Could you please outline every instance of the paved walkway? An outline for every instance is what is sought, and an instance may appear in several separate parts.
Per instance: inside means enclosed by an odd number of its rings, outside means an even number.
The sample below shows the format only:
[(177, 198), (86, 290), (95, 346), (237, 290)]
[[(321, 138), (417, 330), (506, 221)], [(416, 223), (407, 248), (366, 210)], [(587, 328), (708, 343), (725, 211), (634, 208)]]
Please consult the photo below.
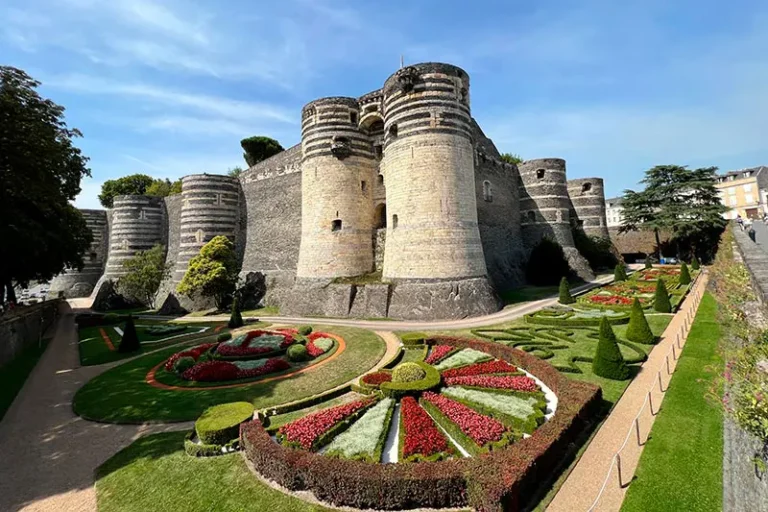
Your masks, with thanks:
[[(648, 436), (665, 393), (660, 390), (659, 378), (665, 391), (671, 378), (666, 368), (673, 372), (677, 361), (673, 354), (680, 355), (677, 348), (678, 334), (683, 345), (709, 277), (703, 272), (683, 304), (679, 313), (675, 315), (663, 334), (662, 339), (653, 349), (640, 371), (616, 404), (548, 507), (546, 512), (603, 511), (619, 511), (629, 484), (633, 477), (645, 442)], [(614, 456), (620, 450), (620, 476)], [(648, 399), (649, 389), (653, 412), (649, 408)], [(590, 508), (599, 497), (595, 507)], [(638, 435), (642, 444), (638, 444)], [(674, 344), (675, 352), (671, 353)]]
[(141, 436), (150, 433), (191, 428), (191, 423), (180, 423), (165, 425), (119, 425), (95, 423), (83, 420), (73, 413), (71, 404), (76, 390), (92, 378), (117, 364), (83, 367), (79, 366), (76, 329), (72, 310), (65, 302), (60, 310), (61, 316), (52, 341), (0, 424), (0, 511), (96, 511), (96, 500), (94, 488), (94, 470), (115, 453)]

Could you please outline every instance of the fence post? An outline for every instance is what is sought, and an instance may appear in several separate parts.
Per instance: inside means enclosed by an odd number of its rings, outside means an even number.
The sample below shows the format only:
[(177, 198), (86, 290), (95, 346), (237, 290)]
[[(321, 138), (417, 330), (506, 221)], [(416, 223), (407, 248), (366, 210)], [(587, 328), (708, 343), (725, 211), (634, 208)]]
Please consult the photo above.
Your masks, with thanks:
[(619, 483), (620, 487), (624, 487), (623, 483), (621, 471), (621, 462), (620, 455), (618, 452), (616, 455), (617, 467)]
[(663, 388), (661, 375), (660, 371), (657, 373), (660, 392), (664, 393), (665, 390)]
[[(665, 358), (666, 363), (666, 367), (668, 375), (672, 375), (671, 374), (669, 363), (669, 359), (668, 354)], [(672, 348), (674, 352), (674, 344)]]
[(639, 417), (635, 417), (635, 423), (637, 438), (638, 446), (642, 446), (641, 439), (639, 421)]
[(655, 416), (657, 414), (653, 412), (653, 408), (651, 391), (649, 389), (648, 393), (648, 397), (649, 407), (651, 414)]
[(673, 345), (672, 348), (673, 357), (677, 360), (677, 355), (675, 347), (675, 345)]

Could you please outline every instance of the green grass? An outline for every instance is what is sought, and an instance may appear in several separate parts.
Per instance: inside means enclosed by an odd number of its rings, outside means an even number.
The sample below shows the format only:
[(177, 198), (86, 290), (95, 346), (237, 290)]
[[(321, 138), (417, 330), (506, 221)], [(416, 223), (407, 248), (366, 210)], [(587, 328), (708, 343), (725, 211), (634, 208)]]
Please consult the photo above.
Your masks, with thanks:
[[(365, 373), (382, 358), (386, 347), (382, 339), (370, 331), (346, 327), (332, 327), (316, 326), (315, 330), (338, 334), (346, 340), (346, 350), (332, 361), (320, 367), (284, 379), (219, 390), (205, 389), (191, 391), (163, 390), (151, 386), (144, 381), (149, 370), (189, 344), (182, 344), (140, 357), (109, 370), (90, 381), (77, 392), (73, 402), (74, 411), (87, 419), (117, 423), (139, 423), (147, 421), (184, 421), (196, 419), (206, 408), (220, 403), (238, 401), (251, 401), (256, 408), (263, 408), (311, 396), (333, 388)], [(197, 340), (194, 344), (208, 342), (216, 338), (211, 336)]]
[(527, 286), (503, 292), (499, 294), (505, 305), (509, 305), (532, 301), (535, 301), (550, 297), (558, 294), (559, 288), (557, 285), (540, 287), (534, 286)]
[(717, 511), (722, 509), (723, 418), (720, 407), (705, 398), (717, 371), (723, 364), (717, 352), (720, 328), (716, 318), (717, 303), (710, 294), (705, 294), (678, 364), (640, 460), (635, 479), (628, 490), (622, 510), (627, 512), (680, 510), (693, 511)]
[(252, 310), (241, 311), (242, 316), (247, 317), (270, 316), (275, 316), (279, 315), (279, 306), (267, 306), (265, 307)]
[(198, 458), (187, 456), (183, 449), (185, 432), (171, 432), (142, 437), (104, 463), (96, 472), (96, 491), (99, 512), (142, 512), (150, 510), (183, 510), (187, 512), (239, 512), (245, 510), (263, 510), (273, 512), (305, 512), (330, 510), (287, 495), (264, 484), (249, 471), (240, 453), (208, 458)]
[(0, 421), (2, 419), (31, 372), (44, 352), (51, 338), (44, 338), (40, 346), (36, 343), (28, 347), (19, 354), (12, 360), (0, 368)]

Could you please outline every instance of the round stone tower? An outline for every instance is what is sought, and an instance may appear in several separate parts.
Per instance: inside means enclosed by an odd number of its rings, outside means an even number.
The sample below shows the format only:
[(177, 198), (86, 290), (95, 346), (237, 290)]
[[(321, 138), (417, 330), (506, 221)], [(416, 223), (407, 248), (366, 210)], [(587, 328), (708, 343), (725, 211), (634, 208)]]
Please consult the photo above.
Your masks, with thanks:
[(104, 277), (108, 279), (115, 279), (126, 273), (122, 263), (134, 256), (137, 252), (149, 249), (155, 245), (163, 242), (163, 233), (164, 219), (162, 198), (138, 195), (127, 195), (114, 197), (110, 231), (109, 250)]
[(180, 217), (180, 225), (179, 249), (173, 279), (174, 284), (180, 282), (184, 276), (190, 259), (199, 254), (200, 249), (213, 238), (220, 235), (226, 236), (234, 243), (240, 214), (239, 207), (240, 185), (238, 179), (223, 175), (198, 174), (182, 177), (182, 203)]
[(518, 165), (519, 173), (523, 187), (520, 192), (520, 221), (524, 240), (529, 249), (535, 247), (542, 238), (547, 237), (554, 239), (562, 246), (571, 267), (586, 281), (595, 278), (588, 264), (575, 247), (571, 227), (570, 215), (571, 203), (568, 194), (565, 160), (557, 158), (544, 158), (525, 161)]
[(67, 269), (52, 280), (48, 294), (52, 297), (57, 297), (59, 292), (63, 292), (64, 296), (68, 298), (85, 297), (90, 294), (104, 271), (104, 266), (107, 258), (108, 238), (107, 212), (103, 210), (80, 210), (93, 237), (89, 250), (83, 256), (84, 266), (82, 270), (72, 269)]
[(453, 280), (471, 278), (485, 278), (487, 272), (478, 229), (474, 176), (474, 151), (471, 139), (469, 97), (469, 78), (466, 72), (455, 66), (438, 63), (425, 63), (402, 68), (386, 80), (384, 88), (384, 154), (381, 166), (386, 185), (388, 223), (383, 270), (383, 277), (394, 280), (412, 279), (423, 280)]
[(576, 217), (571, 219), (583, 228), (587, 235), (608, 238), (609, 234), (607, 226), (604, 189), (604, 181), (599, 177), (586, 178), (567, 180), (567, 189), (572, 205), (571, 215)]
[(373, 189), (377, 173), (377, 164), (372, 143), (367, 133), (359, 129), (360, 111), (357, 98), (332, 97), (315, 100), (302, 109), (302, 231), (297, 273), (299, 279), (323, 279), (354, 276), (369, 273), (374, 269), (372, 237), (374, 224)]

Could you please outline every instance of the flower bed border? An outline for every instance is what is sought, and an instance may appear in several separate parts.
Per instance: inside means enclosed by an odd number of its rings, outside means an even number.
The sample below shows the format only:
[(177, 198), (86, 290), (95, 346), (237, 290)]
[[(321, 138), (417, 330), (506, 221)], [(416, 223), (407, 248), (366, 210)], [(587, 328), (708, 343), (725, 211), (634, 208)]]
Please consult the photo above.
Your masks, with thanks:
[(273, 440), (259, 420), (246, 423), (241, 428), (241, 444), (248, 458), (261, 475), (290, 490), (311, 490), (318, 499), (334, 504), (366, 509), (399, 509), (423, 507), (437, 508), (470, 506), (488, 512), (519, 509), (527, 497), (533, 495), (542, 481), (548, 480), (554, 470), (600, 408), (601, 392), (599, 387), (585, 382), (568, 379), (548, 363), (530, 354), (498, 343), (467, 338), (437, 336), (426, 340), (430, 344), (449, 344), (461, 348), (474, 348), (523, 368), (535, 375), (558, 396), (558, 407), (555, 415), (529, 437), (502, 449), (476, 457), (433, 462), (386, 464), (373, 464), (357, 461), (331, 458), (323, 455), (284, 447)]

